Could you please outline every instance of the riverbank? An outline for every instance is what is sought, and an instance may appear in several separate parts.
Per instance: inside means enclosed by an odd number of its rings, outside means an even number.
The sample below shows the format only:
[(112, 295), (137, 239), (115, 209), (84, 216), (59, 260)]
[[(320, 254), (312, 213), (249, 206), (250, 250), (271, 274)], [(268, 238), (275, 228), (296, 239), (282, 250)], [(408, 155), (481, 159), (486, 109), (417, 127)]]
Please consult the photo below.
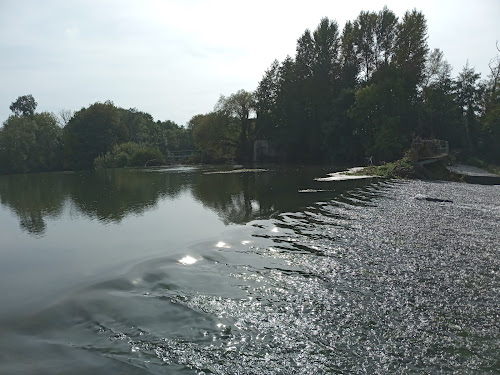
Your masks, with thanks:
[(463, 181), (470, 183), (477, 183), (482, 184), (495, 185), (500, 184), (500, 174), (492, 173), (484, 169), (474, 166), (462, 164), (457, 164), (445, 167), (452, 173), (461, 177)]
[(437, 180), (487, 184), (500, 184), (500, 174), (494, 173), (499, 169), (495, 166), (491, 167), (489, 171), (485, 169), (465, 164), (455, 164), (451, 157), (447, 157), (433, 161), (429, 163), (415, 162), (410, 156), (406, 155), (402, 159), (389, 163), (378, 166), (373, 165), (355, 171), (353, 174), (375, 176), (385, 178), (419, 179), (426, 180)]

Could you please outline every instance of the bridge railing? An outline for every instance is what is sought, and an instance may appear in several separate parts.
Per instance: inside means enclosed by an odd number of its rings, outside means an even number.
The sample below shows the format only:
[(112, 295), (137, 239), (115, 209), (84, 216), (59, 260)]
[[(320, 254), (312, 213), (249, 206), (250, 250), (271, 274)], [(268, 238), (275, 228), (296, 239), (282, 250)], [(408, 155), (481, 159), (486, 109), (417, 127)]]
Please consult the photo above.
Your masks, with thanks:
[(417, 138), (413, 140), (411, 148), (418, 153), (418, 159), (434, 158), (444, 156), (449, 153), (449, 145), (448, 141), (444, 140), (434, 139), (425, 139)]
[(183, 159), (187, 159), (191, 157), (200, 157), (202, 153), (198, 150), (180, 150), (178, 151), (170, 151), (169, 155), (166, 156), (166, 160)]

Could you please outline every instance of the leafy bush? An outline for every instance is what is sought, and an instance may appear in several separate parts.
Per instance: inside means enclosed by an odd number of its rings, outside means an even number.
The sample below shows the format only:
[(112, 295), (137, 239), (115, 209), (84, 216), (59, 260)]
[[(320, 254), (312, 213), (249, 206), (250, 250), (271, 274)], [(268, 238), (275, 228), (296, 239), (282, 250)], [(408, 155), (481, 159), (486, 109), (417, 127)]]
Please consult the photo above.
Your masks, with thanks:
[(52, 114), (45, 112), (29, 115), (16, 115), (10, 116), (0, 129), (0, 173), (24, 173), (56, 170), (60, 168), (62, 152), (61, 130), (57, 125), (56, 119)]
[(134, 142), (127, 142), (120, 144), (114, 146), (112, 151), (98, 157), (94, 161), (95, 168), (110, 168), (131, 167), (152, 165), (165, 164), (165, 159), (158, 147), (145, 144), (138, 144)]
[(371, 166), (367, 167), (359, 173), (378, 176), (388, 178), (418, 178), (419, 174), (416, 170), (416, 163), (412, 161), (412, 157), (408, 151), (403, 158), (392, 163), (388, 163), (380, 166)]

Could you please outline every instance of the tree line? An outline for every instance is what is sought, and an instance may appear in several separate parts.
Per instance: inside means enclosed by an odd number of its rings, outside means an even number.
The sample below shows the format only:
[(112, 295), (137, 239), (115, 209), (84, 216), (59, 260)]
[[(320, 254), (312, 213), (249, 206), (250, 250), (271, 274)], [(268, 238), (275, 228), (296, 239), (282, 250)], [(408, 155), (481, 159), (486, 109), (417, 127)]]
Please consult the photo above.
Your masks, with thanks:
[(194, 116), (190, 123), (196, 145), (215, 158), (226, 157), (244, 161), (252, 160), (253, 140), (269, 140), (281, 159), (293, 161), (351, 163), (361, 162), (368, 157), (378, 162), (395, 160), (403, 156), (415, 137), (449, 140), (450, 148), (460, 151), (463, 158), (478, 157), (493, 163), (500, 163), (500, 60), (498, 56), (490, 61), (490, 74), (485, 80), (467, 63), (455, 78), (451, 76), (452, 69), (440, 49), (429, 50), (427, 39), (427, 23), (424, 15), (417, 10), (407, 11), (401, 19), (385, 6), (380, 12), (362, 11), (355, 20), (347, 22), (341, 31), (337, 22), (324, 17), (314, 31), (307, 30), (298, 38), (294, 57), (288, 56), (281, 62), (275, 60), (265, 72), (255, 91), (251, 93), (241, 90), (227, 97), (221, 96), (213, 111), (207, 114)]
[(500, 163), (500, 57), (490, 60), (490, 75), (483, 80), (473, 67), (466, 64), (456, 77), (451, 76), (452, 69), (440, 49), (429, 50), (427, 39), (427, 23), (424, 15), (417, 10), (407, 11), (401, 19), (385, 6), (380, 12), (362, 11), (355, 20), (346, 22), (342, 31), (336, 21), (324, 17), (314, 31), (307, 30), (298, 38), (294, 57), (288, 56), (281, 62), (275, 60), (266, 71), (254, 92), (241, 90), (228, 96), (221, 96), (210, 113), (194, 115), (184, 127), (169, 121), (154, 121), (151, 115), (136, 110), (116, 107), (112, 102), (95, 103), (74, 113), (65, 111), (58, 117), (49, 113), (35, 113), (36, 103), (31, 95), (18, 98), (10, 107), (13, 112), (0, 131), (0, 173), (17, 173), (48, 170), (131, 166), (165, 162), (166, 157), (177, 150), (200, 150), (204, 162), (218, 162), (232, 160), (247, 162), (252, 160), (254, 140), (268, 140), (281, 159), (292, 161), (358, 163), (368, 156), (379, 162), (394, 160), (402, 156), (415, 137), (449, 140), (450, 148), (460, 151), (465, 158), (475, 156), (494, 163)]
[(195, 148), (192, 139), (191, 131), (171, 121), (154, 121), (151, 115), (134, 109), (119, 108), (109, 101), (95, 103), (74, 113), (62, 111), (59, 117), (49, 112), (35, 113), (37, 103), (30, 94), (18, 98), (10, 107), (14, 114), (9, 117), (0, 131), (0, 173), (20, 173), (61, 170), (79, 170), (83, 169), (140, 166), (148, 164), (162, 164), (171, 152)]
[(347, 22), (341, 32), (336, 22), (324, 17), (313, 32), (306, 30), (298, 40), (295, 58), (288, 57), (282, 62), (275, 61), (265, 73), (255, 93), (257, 116), (255, 122), (255, 130), (259, 137), (268, 138), (292, 159), (317, 161), (356, 162), (371, 155), (377, 161), (389, 161), (401, 157), (416, 137), (448, 140), (451, 148), (460, 149), (466, 156), (477, 155), (493, 162), (500, 162), (500, 100), (499, 93), (500, 61), (498, 57), (490, 62), (491, 75), (482, 82), (478, 73), (467, 64), (455, 79), (451, 77), (451, 67), (439, 49), (430, 50), (427, 43), (427, 28), (425, 16), (416, 10), (407, 11), (400, 20), (385, 6), (379, 13), (362, 11), (354, 21)]

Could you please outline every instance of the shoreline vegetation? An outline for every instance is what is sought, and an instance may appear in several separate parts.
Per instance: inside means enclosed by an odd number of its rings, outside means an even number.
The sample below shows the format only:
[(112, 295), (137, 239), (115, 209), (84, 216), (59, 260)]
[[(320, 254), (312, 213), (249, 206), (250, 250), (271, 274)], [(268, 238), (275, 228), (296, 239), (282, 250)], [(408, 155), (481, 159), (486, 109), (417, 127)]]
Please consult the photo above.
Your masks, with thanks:
[[(342, 29), (334, 19), (322, 18), (315, 30), (306, 30), (297, 40), (295, 55), (272, 63), (253, 92), (241, 90), (227, 96), (221, 95), (211, 112), (195, 115), (183, 126), (169, 120), (155, 121), (151, 115), (133, 108), (126, 109), (116, 106), (112, 101), (96, 102), (77, 111), (63, 110), (58, 114), (36, 111), (37, 103), (32, 95), (19, 96), (9, 107), (13, 112), (0, 129), (0, 174), (153, 166), (186, 163), (255, 165), (266, 162), (347, 165), (378, 164), (364, 169), (361, 173), (386, 177), (464, 180), (445, 167), (461, 160), (479, 167), (491, 167), (498, 175), (500, 162), (500, 45), (491, 46), (496, 55), (489, 62), (490, 73), (484, 78), (466, 63), (456, 77), (451, 76), (452, 68), (439, 48), (428, 47), (427, 23), (424, 14), (414, 9), (399, 17), (385, 6), (381, 11), (361, 11), (355, 20), (347, 21)], [(449, 146), (449, 158), (423, 166), (410, 154), (414, 140), (439, 140)]]
[[(495, 165), (484, 165), (484, 163), (472, 160), (469, 164), (457, 164), (453, 156), (451, 155), (424, 166), (414, 160), (407, 154), (403, 158), (393, 162), (380, 165), (373, 165), (360, 168), (353, 172), (347, 174), (352, 175), (371, 176), (384, 178), (407, 179), (438, 180), (460, 182), (473, 182), (487, 184), (491, 183), (500, 184), (500, 168)], [(467, 171), (474, 167), (474, 174)]]

